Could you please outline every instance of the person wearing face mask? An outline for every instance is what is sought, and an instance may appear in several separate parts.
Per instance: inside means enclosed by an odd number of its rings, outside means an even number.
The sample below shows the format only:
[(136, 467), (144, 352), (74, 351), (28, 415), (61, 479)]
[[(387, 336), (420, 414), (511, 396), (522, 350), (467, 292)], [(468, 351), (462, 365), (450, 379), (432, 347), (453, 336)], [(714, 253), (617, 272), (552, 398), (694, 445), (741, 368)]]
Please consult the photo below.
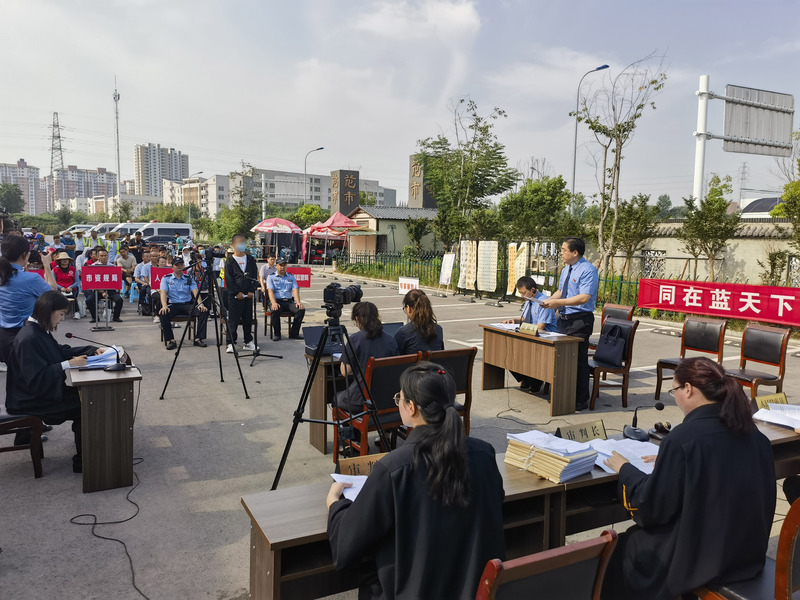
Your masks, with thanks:
[(66, 231), (62, 233), (61, 242), (65, 250), (71, 259), (75, 259), (76, 245), (75, 240), (74, 240), (70, 231)]
[(243, 234), (238, 234), (233, 237), (232, 242), (234, 252), (227, 257), (225, 265), (225, 287), (228, 292), (228, 328), (229, 342), (226, 352), (233, 353), (237, 338), (237, 331), (240, 321), (243, 328), (245, 342), (242, 349), (252, 351), (257, 350), (253, 341), (253, 300), (255, 291), (258, 286), (258, 271), (255, 259), (247, 251), (247, 239)]

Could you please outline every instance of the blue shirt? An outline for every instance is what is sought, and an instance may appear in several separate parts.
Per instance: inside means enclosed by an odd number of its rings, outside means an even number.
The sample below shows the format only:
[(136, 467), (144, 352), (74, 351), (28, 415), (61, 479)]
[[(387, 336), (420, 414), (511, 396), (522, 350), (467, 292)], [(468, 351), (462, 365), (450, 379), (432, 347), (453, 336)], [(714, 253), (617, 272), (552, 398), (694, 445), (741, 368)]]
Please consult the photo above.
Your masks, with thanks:
[(190, 277), (184, 273), (181, 277), (177, 278), (172, 274), (168, 275), (161, 280), (161, 285), (160, 289), (167, 292), (168, 301), (172, 303), (187, 303), (192, 301), (192, 291), (197, 289), (197, 283)]
[[(557, 332), (557, 319), (554, 309), (548, 309), (532, 301), (526, 301), (523, 307), (521, 319), (523, 323), (540, 324), (545, 323), (544, 331), (551, 332)], [(548, 297), (539, 290), (534, 296), (534, 299), (543, 301)]]
[(286, 272), (282, 278), (276, 273), (269, 276), (267, 280), (267, 288), (274, 291), (275, 299), (292, 299), (292, 290), (297, 289), (299, 287), (295, 278), (292, 274)]
[(150, 268), (151, 263), (149, 262), (146, 263), (142, 262), (137, 264), (134, 270), (134, 279), (141, 279), (144, 277), (150, 278), (149, 277)]
[[(559, 288), (562, 300), (581, 294), (587, 294), (591, 297), (585, 303), (573, 306), (565, 306), (560, 308), (561, 314), (565, 315), (580, 312), (594, 312), (598, 290), (599, 276), (597, 269), (582, 256), (572, 267), (565, 266), (560, 275)], [(566, 280), (569, 273), (569, 281)]]
[(12, 263), (12, 267), (16, 272), (5, 285), (0, 286), (0, 327), (7, 328), (13, 328), (22, 327), (27, 319), (32, 315), (35, 302), (39, 296), (48, 291), (52, 291), (52, 287), (37, 273), (25, 272), (19, 265)]

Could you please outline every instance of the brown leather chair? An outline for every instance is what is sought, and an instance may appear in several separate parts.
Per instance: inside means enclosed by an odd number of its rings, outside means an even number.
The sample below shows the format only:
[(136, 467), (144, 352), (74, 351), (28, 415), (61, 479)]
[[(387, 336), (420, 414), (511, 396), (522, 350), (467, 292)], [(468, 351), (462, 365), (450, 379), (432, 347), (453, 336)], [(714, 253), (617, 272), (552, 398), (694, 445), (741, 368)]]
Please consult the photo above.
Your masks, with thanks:
[(657, 372), (657, 379), (655, 397), (657, 401), (660, 397), (663, 378), (663, 370), (674, 370), (685, 356), (687, 351), (707, 353), (716, 355), (716, 362), (721, 363), (723, 359), (723, 345), (727, 322), (722, 320), (690, 316), (685, 319), (681, 339), (680, 358), (665, 358), (659, 359), (656, 366)]
[(472, 399), (472, 378), (474, 363), (477, 352), (477, 347), (450, 350), (434, 351), (426, 352), (424, 359), (438, 364), (454, 378), (457, 395), (464, 394), (464, 404), (456, 402), (455, 406), (458, 412), (462, 417), (466, 434), (469, 435), (470, 427), (470, 414)]
[(781, 527), (779, 536), (776, 560), (767, 557), (763, 571), (755, 578), (721, 586), (708, 586), (694, 590), (694, 595), (703, 600), (760, 600), (771, 598), (778, 600), (797, 600), (800, 596), (800, 551), (798, 547), (800, 524), (800, 501), (796, 501), (790, 508)]
[(601, 380), (608, 374), (622, 375), (621, 392), (623, 407), (627, 407), (627, 396), (629, 384), (629, 378), (635, 334), (639, 324), (639, 320), (631, 321), (608, 317), (603, 325), (603, 333), (615, 325), (621, 326), (622, 336), (625, 340), (625, 354), (622, 366), (611, 365), (599, 362), (593, 358), (588, 360), (593, 379), (593, 387), (590, 402), (590, 410), (594, 410), (596, 400), (599, 395), (599, 387), (619, 387), (619, 382), (609, 383)]
[[(608, 303), (603, 305), (601, 316), (601, 328), (608, 317), (630, 321), (635, 307)], [(589, 340), (589, 346), (590, 350), (595, 350), (600, 336), (591, 336)]]
[[(401, 374), (409, 367), (422, 359), (422, 351), (415, 354), (383, 358), (370, 358), (364, 374), (365, 384), (365, 397), (370, 398), (374, 405), (382, 428), (386, 434), (403, 427), (398, 408), (394, 401), (394, 395), (400, 391), (399, 379)], [(349, 446), (361, 456), (369, 454), (368, 433), (377, 429), (368, 412), (351, 420), (351, 415), (345, 410), (333, 406), (333, 421), (338, 420), (352, 426), (359, 434), (359, 439), (350, 441)], [(334, 463), (338, 461), (339, 445), (338, 428), (334, 427), (333, 450)], [(389, 451), (386, 447), (381, 451)], [(396, 436), (392, 436), (396, 441)]]
[(43, 447), (41, 438), (43, 425), (42, 421), (39, 417), (26, 415), (11, 415), (6, 412), (4, 405), (0, 403), (0, 435), (15, 434), (27, 430), (31, 430), (31, 442), (28, 444), (4, 447), (0, 447), (0, 453), (14, 451), (29, 450), (33, 464), (35, 478), (42, 478), (42, 467)]
[[(759, 386), (776, 387), (776, 392), (783, 392), (782, 388), (786, 365), (786, 354), (790, 330), (782, 328), (748, 324), (745, 328), (742, 339), (739, 369), (730, 370), (726, 369), (726, 374), (736, 379), (742, 386), (750, 389), (751, 398), (757, 396)], [(771, 366), (779, 368), (777, 374), (747, 369), (747, 361)]]
[(488, 562), (482, 574), (475, 600), (483, 600), (527, 598), (549, 598), (565, 600), (584, 598), (599, 600), (606, 568), (617, 541), (617, 532), (606, 530), (597, 538), (560, 547), (506, 561), (493, 559)]

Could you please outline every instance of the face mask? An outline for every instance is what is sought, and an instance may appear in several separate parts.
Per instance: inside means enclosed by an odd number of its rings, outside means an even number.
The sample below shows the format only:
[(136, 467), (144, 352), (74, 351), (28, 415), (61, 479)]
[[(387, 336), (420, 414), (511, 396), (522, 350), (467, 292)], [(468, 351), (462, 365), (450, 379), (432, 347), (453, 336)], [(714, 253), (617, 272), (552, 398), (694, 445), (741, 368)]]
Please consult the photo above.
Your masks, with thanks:
[(236, 246), (237, 251), (241, 252), (245, 252), (247, 248), (247, 247), (246, 243), (241, 243)]

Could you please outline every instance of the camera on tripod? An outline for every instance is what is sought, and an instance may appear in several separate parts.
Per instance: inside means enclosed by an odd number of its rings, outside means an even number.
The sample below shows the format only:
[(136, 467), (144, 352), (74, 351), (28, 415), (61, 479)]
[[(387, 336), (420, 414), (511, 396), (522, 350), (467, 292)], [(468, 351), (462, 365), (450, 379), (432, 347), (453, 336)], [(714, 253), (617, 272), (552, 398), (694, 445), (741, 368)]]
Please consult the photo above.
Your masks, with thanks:
[(212, 247), (205, 250), (205, 257), (204, 257), (207, 262), (211, 262), (213, 258), (222, 258), (222, 259), (226, 258), (226, 253), (223, 251), (219, 252), (215, 252)]
[(331, 283), (323, 289), (323, 300), (326, 313), (329, 318), (328, 324), (334, 326), (338, 325), (338, 320), (342, 313), (342, 305), (360, 301), (363, 296), (363, 292), (359, 285), (353, 285), (343, 288), (339, 283)]

